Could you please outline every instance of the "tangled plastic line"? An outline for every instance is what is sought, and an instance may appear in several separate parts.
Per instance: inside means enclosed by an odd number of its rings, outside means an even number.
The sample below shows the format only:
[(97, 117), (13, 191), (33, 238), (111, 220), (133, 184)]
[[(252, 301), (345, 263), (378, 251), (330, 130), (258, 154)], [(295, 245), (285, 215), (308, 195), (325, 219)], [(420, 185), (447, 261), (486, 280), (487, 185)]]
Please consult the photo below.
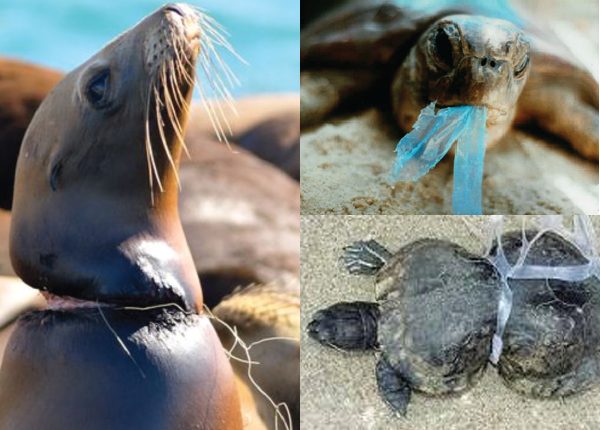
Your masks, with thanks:
[[(496, 332), (493, 337), (490, 359), (492, 363), (497, 364), (501, 354), (503, 345), (502, 338), (512, 307), (512, 292), (508, 283), (508, 278), (517, 279), (556, 279), (573, 282), (581, 281), (594, 276), (600, 280), (600, 263), (596, 249), (595, 232), (590, 219), (587, 215), (573, 215), (573, 231), (569, 231), (564, 227), (562, 215), (538, 216), (539, 231), (530, 242), (527, 238), (525, 232), (525, 226), (522, 227), (522, 243), (517, 261), (511, 266), (507, 260), (502, 247), (501, 240), (503, 229), (503, 216), (497, 215), (491, 217), (487, 228), (488, 242), (486, 257), (496, 268), (501, 275), (503, 284), (498, 308)], [(553, 231), (575, 246), (588, 261), (585, 265), (563, 266), (541, 266), (525, 264), (526, 259), (534, 243), (548, 231)], [(490, 254), (495, 240), (497, 245), (495, 255)]]

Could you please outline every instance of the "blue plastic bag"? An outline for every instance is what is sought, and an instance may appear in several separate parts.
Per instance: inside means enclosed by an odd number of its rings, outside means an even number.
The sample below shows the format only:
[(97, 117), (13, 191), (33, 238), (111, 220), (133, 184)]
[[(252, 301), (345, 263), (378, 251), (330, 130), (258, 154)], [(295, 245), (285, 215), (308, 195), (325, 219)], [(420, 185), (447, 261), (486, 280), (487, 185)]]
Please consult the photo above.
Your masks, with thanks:
[(455, 156), (454, 175), (453, 205), (455, 214), (481, 214), (481, 186), (485, 145), (485, 130), (486, 110), (485, 106), (463, 106), (444, 108), (435, 113), (435, 101), (422, 110), (417, 121), (413, 126), (413, 130), (401, 139), (396, 149), (397, 156), (393, 163), (389, 178), (390, 182), (399, 181), (414, 181), (424, 175), (442, 159), (454, 142), (458, 140)]

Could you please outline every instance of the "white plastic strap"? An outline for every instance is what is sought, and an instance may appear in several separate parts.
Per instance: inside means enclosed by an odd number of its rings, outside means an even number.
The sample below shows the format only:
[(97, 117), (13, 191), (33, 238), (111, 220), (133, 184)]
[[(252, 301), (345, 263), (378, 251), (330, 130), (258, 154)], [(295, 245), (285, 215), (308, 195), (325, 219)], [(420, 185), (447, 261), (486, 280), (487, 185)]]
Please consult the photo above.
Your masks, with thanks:
[[(517, 262), (511, 267), (503, 251), (501, 240), (503, 229), (503, 216), (491, 216), (489, 227), (491, 239), (487, 257), (500, 273), (502, 281), (502, 288), (499, 299), (496, 330), (492, 340), (492, 347), (490, 357), (492, 363), (497, 364), (503, 349), (503, 343), (502, 339), (505, 327), (510, 315), (512, 307), (512, 292), (508, 283), (508, 278), (517, 279), (558, 279), (573, 282), (582, 281), (594, 276), (600, 279), (600, 265), (595, 246), (595, 233), (590, 219), (585, 215), (578, 215), (573, 217), (573, 232), (566, 231), (562, 223), (562, 218), (554, 217), (540, 221), (541, 229), (531, 241), (527, 240), (524, 226), (523, 231), (522, 244)], [(576, 246), (589, 262), (583, 265), (551, 267), (547, 266), (525, 265), (524, 263), (530, 250), (535, 242), (548, 231), (553, 231), (559, 234)], [(495, 240), (497, 244), (495, 255), (489, 254)]]

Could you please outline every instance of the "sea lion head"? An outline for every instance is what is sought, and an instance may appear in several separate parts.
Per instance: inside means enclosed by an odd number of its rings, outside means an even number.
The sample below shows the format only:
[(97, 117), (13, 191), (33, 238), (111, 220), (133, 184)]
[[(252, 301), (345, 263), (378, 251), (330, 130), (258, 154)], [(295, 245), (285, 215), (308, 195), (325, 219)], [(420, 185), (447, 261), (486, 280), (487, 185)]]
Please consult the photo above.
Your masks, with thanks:
[(208, 18), (185, 4), (167, 4), (115, 39), (90, 59), (67, 75), (52, 91), (39, 108), (24, 138), (17, 167), (11, 236), (11, 259), (16, 272), (29, 285), (56, 295), (110, 303), (145, 305), (175, 303), (187, 310), (202, 308), (202, 296), (199, 282), (182, 229), (177, 208), (178, 181), (177, 172), (198, 56), (205, 68), (214, 45), (211, 38), (219, 37)]
[(405, 130), (410, 130), (422, 109), (435, 100), (437, 108), (465, 105), (487, 106), (486, 128), (490, 141), (498, 140), (510, 126), (516, 113), (516, 103), (529, 74), (529, 43), (522, 32), (512, 24), (503, 20), (464, 15), (450, 15), (436, 22), (423, 34), (399, 70), (393, 84), (394, 106), (399, 115), (399, 121)]

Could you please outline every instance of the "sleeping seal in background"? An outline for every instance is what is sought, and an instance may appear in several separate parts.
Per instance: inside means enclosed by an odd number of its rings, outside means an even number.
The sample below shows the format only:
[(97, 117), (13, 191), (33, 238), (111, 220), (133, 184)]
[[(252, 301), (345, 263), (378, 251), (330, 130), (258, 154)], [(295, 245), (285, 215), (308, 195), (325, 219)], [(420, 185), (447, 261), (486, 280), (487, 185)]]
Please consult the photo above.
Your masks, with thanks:
[[(298, 279), (251, 286), (241, 289), (225, 299), (212, 311), (220, 321), (212, 321), (225, 348), (241, 359), (247, 360), (246, 351), (236, 340), (232, 328), (248, 348), (249, 357), (253, 365), (233, 359), (232, 364), (236, 373), (252, 391), (260, 416), (267, 427), (271, 430), (281, 429), (288, 420), (287, 411), (281, 406), (275, 410), (274, 405), (286, 404), (290, 414), (293, 429), (300, 429), (300, 288)], [(220, 322), (228, 324), (231, 329)]]

